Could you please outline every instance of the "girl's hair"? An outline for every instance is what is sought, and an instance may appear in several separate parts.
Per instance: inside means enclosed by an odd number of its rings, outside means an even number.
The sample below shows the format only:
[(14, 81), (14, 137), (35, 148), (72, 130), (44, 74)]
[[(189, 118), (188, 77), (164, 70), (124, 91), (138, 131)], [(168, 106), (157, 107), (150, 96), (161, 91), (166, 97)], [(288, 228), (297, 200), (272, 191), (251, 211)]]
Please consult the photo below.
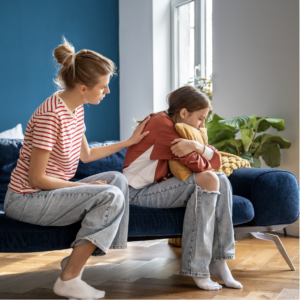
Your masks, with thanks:
[(74, 88), (77, 83), (83, 84), (88, 87), (92, 87), (96, 85), (99, 81), (99, 77), (102, 76), (108, 75), (112, 76), (116, 74), (116, 67), (114, 63), (109, 59), (96, 52), (89, 50), (84, 49), (80, 51), (75, 54), (75, 50), (72, 44), (70, 44), (63, 36), (63, 43), (56, 48), (54, 50), (53, 54), (55, 58), (60, 65), (59, 73), (54, 81), (58, 87), (63, 88)]
[(157, 113), (152, 113), (146, 117), (143, 121), (135, 121), (138, 123), (142, 122), (150, 116), (152, 116), (164, 112), (172, 118), (176, 125), (179, 121), (179, 115), (180, 111), (184, 108), (190, 113), (206, 108), (212, 109), (211, 102), (207, 95), (194, 87), (188, 85), (177, 89), (172, 92), (167, 96), (167, 100), (169, 107), (166, 111), (161, 111)]

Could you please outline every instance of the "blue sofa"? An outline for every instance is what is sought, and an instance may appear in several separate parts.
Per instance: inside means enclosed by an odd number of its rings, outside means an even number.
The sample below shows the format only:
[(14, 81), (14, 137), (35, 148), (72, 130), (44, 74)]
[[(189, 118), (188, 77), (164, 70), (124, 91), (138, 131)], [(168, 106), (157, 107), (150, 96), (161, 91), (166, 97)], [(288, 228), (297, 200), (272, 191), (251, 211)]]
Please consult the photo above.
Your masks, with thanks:
[[(299, 186), (295, 175), (287, 171), (276, 169), (241, 168), (234, 171), (229, 178), (233, 192), (233, 222), (235, 233), (248, 232), (259, 238), (272, 240), (284, 256), (284, 249), (279, 239), (259, 232), (282, 229), (288, 225), (296, 221), (299, 215)], [(3, 209), (4, 200), (11, 173), (15, 167), (23, 140), (9, 139), (0, 139), (0, 252), (36, 252), (65, 249), (69, 247), (80, 227), (80, 222), (65, 227), (44, 227), (20, 222), (5, 216)], [(161, 209), (152, 209), (130, 205), (130, 211), (128, 241), (176, 237), (181, 237), (185, 208)], [(121, 172), (126, 149), (101, 160), (85, 164), (80, 161), (74, 180), (75, 181), (97, 173), (109, 171), (117, 171)], [(90, 147), (102, 146), (116, 141), (100, 143), (94, 142), (89, 143)], [(293, 269), (288, 256), (285, 258)]]

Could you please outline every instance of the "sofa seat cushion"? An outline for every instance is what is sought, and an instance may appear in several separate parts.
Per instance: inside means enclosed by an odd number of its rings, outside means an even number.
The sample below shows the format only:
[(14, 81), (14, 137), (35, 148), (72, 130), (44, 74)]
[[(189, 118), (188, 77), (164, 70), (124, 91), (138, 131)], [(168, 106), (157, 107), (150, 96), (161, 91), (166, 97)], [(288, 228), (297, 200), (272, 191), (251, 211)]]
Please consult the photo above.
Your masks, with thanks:
[(229, 179), (232, 185), (234, 195), (240, 196), (250, 200), (253, 205), (255, 213), (255, 216), (251, 224), (259, 226), (266, 226), (286, 224), (290, 224), (296, 221), (299, 216), (299, 185), (296, 177), (293, 173), (279, 169), (241, 168), (233, 171)]
[[(67, 226), (59, 227), (46, 227), (20, 222), (7, 217), (3, 213), (3, 206), (0, 212), (0, 252), (19, 252), (17, 253), (30, 252), (49, 251), (69, 248), (80, 228), (81, 221)], [(128, 237), (138, 237), (157, 236), (158, 239), (161, 236), (174, 236), (181, 235), (183, 224), (185, 208), (160, 209), (152, 208), (148, 208), (130, 205), (129, 232)], [(254, 211), (251, 202), (244, 198), (237, 196), (233, 196), (233, 224), (236, 225), (248, 222), (252, 220), (254, 216)]]

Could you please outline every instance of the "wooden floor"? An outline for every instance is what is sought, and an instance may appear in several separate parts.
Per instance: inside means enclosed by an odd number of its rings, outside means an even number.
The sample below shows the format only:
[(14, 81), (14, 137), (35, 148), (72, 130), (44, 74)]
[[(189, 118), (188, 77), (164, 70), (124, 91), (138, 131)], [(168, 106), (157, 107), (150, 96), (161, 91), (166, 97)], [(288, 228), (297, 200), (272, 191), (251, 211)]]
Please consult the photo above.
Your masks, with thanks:
[[(297, 270), (291, 271), (273, 243), (249, 237), (237, 240), (236, 247), (236, 259), (228, 262), (234, 278), (242, 283), (245, 288), (238, 290), (224, 287), (219, 291), (205, 291), (197, 288), (192, 278), (179, 275), (181, 255), (181, 248), (168, 245), (168, 240), (160, 240), (128, 243), (128, 248), (124, 250), (112, 250), (104, 257), (91, 257), (83, 274), (83, 279), (93, 286), (106, 292), (106, 299), (231, 299), (235, 300), (242, 299), (299, 299), (299, 239), (294, 237), (284, 237), (280, 235), (282, 241)], [(22, 254), (10, 253), (0, 253), (0, 299), (63, 299), (52, 292), (53, 285), (60, 273), (60, 260), (69, 255), (71, 249), (62, 251)], [(211, 278), (222, 284), (216, 277)]]

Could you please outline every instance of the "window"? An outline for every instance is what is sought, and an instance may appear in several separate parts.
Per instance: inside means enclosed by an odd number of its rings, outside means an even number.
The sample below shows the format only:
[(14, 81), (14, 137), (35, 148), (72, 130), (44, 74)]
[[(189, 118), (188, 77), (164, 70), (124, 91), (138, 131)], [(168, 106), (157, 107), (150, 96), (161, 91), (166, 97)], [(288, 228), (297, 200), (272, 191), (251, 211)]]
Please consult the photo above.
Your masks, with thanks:
[(173, 90), (184, 85), (193, 77), (200, 77), (210, 79), (212, 75), (212, 0), (172, 0), (171, 5), (172, 29), (172, 88)]

